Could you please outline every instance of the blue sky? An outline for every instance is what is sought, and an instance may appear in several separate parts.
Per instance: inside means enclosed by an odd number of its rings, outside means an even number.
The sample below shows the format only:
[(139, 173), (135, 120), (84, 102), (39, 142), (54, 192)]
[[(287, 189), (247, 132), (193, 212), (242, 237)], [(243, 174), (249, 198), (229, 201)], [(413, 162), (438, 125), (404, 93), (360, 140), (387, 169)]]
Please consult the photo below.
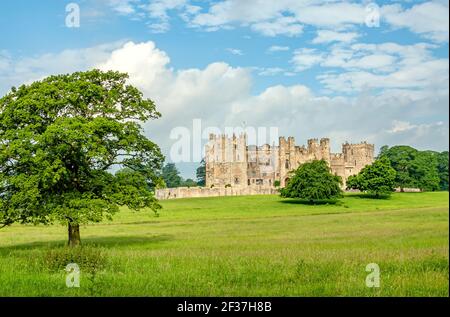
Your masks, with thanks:
[[(39, 79), (53, 73), (63, 73), (96, 67), (129, 72), (131, 83), (139, 87), (147, 97), (154, 99), (163, 115), (160, 120), (145, 124), (147, 134), (158, 142), (170, 161), (174, 138), (169, 137), (176, 127), (192, 128), (192, 119), (201, 119), (203, 125), (216, 127), (239, 126), (243, 122), (256, 127), (278, 127), (281, 135), (293, 135), (301, 145), (310, 137), (330, 137), (334, 151), (339, 151), (342, 141), (358, 142), (364, 140), (375, 143), (377, 149), (382, 145), (406, 144), (425, 149), (447, 150), (448, 143), (448, 1), (343, 1), (289, 0), (271, 1), (253, 0), (241, 1), (231, 0), (209, 1), (173, 0), (161, 1), (139, 0), (86, 0), (70, 1), (48, 0), (0, 1), (0, 94), (4, 94), (13, 86)], [(76, 3), (81, 13), (79, 27), (67, 27), (66, 5)], [(192, 177), (197, 162), (178, 164), (185, 177)], [(379, 25), (374, 25), (368, 17), (379, 17)]]

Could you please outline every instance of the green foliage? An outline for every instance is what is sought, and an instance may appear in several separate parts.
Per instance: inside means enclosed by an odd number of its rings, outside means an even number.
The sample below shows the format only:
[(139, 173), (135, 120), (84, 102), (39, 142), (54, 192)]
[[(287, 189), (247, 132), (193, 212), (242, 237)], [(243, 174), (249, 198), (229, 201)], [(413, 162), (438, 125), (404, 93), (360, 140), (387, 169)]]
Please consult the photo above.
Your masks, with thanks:
[(199, 184), (193, 180), (189, 178), (185, 180), (183, 180), (182, 185), (182, 186), (187, 187), (195, 187)]
[(416, 156), (415, 160), (411, 164), (411, 175), (420, 189), (427, 191), (432, 191), (439, 190), (439, 184), (440, 180), (438, 172), (438, 157), (439, 153), (431, 151), (419, 151)]
[(419, 188), (426, 191), (444, 190), (448, 190), (448, 152), (439, 153), (434, 151), (419, 151), (409, 146), (395, 146), (391, 148), (384, 146), (380, 150), (379, 158), (384, 157), (389, 159), (392, 167), (396, 170), (397, 174), (395, 181), (395, 186), (402, 188)]
[(279, 180), (275, 180), (273, 184), (275, 188), (276, 187), (280, 187), (281, 184)]
[(162, 169), (162, 177), (165, 183), (168, 188), (173, 188), (182, 186), (183, 180), (181, 176), (180, 177), (179, 172), (174, 163), (167, 163)]
[(334, 199), (342, 196), (342, 192), (340, 185), (343, 183), (340, 177), (332, 174), (326, 161), (322, 160), (314, 160), (314, 161), (300, 165), (300, 167), (296, 170), (285, 188), (281, 189), (281, 196), (288, 198), (296, 198), (305, 199), (312, 202), (328, 199)]
[(350, 176), (347, 181), (347, 188), (355, 189), (372, 194), (377, 198), (381, 197), (383, 195), (390, 195), (394, 189), (395, 183), (396, 171), (392, 168), (388, 159), (383, 156), (370, 165), (365, 166), (359, 173), (360, 174)]
[[(157, 211), (160, 207), (148, 185), (148, 180), (158, 181), (155, 172), (161, 168), (163, 157), (158, 146), (143, 135), (140, 123), (160, 116), (151, 100), (143, 98), (140, 91), (126, 83), (128, 75), (116, 72), (94, 70), (65, 75), (51, 76), (40, 81), (14, 89), (0, 100), (0, 224), (7, 225), (15, 222), (48, 224), (56, 220), (62, 223), (76, 225), (89, 222), (99, 222), (105, 217), (110, 218), (123, 204), (135, 210), (147, 208)], [(113, 175), (109, 172), (112, 167), (117, 165), (127, 167), (135, 171)]]
[(91, 246), (83, 246), (76, 248), (54, 248), (47, 251), (43, 257), (43, 263), (45, 267), (51, 271), (60, 271), (65, 270), (66, 266), (71, 263), (76, 263), (82, 272), (92, 273), (104, 269), (107, 264), (107, 258), (105, 252), (102, 248)]
[(437, 160), (438, 164), (439, 184), (439, 188), (442, 190), (449, 190), (449, 152), (447, 151), (443, 151), (445, 152), (439, 153)]
[(197, 168), (196, 173), (197, 182), (198, 186), (205, 186), (206, 182), (206, 164), (205, 159), (202, 159), (200, 163), (200, 166)]

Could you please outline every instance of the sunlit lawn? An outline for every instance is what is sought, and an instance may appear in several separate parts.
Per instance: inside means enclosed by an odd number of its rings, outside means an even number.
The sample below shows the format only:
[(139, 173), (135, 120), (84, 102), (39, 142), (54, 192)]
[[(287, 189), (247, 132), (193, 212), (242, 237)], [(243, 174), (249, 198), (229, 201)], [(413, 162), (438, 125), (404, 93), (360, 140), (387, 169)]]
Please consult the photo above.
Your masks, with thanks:
[[(30, 226), (16, 225), (0, 230), (0, 296), (278, 296), (449, 296), (449, 235), (448, 192), (431, 193), (399, 193), (386, 200), (365, 199), (355, 195), (346, 196), (338, 205), (307, 205), (275, 196), (253, 196), (185, 199), (163, 201), (163, 209), (157, 218), (151, 212), (135, 213), (124, 209), (114, 217), (114, 221), (84, 226), (80, 229), (84, 246), (95, 245), (106, 255), (106, 266), (95, 274), (95, 279), (81, 267), (81, 288), (66, 288), (65, 272), (52, 270), (43, 264), (48, 250), (65, 245), (67, 232), (64, 226)], [(379, 288), (368, 288), (364, 282), (368, 273), (365, 269), (368, 263), (377, 263), (380, 268), (381, 284)]]

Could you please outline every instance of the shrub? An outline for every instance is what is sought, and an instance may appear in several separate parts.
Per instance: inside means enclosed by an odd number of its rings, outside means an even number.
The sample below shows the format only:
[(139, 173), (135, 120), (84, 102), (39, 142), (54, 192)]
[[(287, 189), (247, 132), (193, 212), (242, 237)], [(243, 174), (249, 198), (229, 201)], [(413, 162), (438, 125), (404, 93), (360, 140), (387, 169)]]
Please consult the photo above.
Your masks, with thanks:
[(385, 157), (381, 157), (374, 162), (373, 164), (365, 166), (357, 175), (350, 176), (347, 181), (347, 189), (356, 189), (374, 196), (374, 198), (381, 198), (384, 196), (389, 196), (394, 189), (395, 184), (396, 172), (391, 166), (389, 160)]
[(79, 266), (81, 271), (91, 273), (101, 270), (107, 265), (107, 259), (104, 250), (100, 248), (92, 246), (81, 246), (73, 248), (62, 247), (51, 249), (45, 253), (43, 261), (45, 266), (52, 271), (57, 271), (64, 270), (69, 263), (75, 263)]
[(285, 188), (281, 189), (281, 196), (288, 198), (298, 198), (307, 200), (311, 203), (315, 203), (322, 200), (332, 200), (342, 196), (342, 191), (340, 187), (342, 181), (340, 177), (332, 174), (326, 161), (322, 160), (314, 160), (314, 161), (300, 165), (298, 169), (294, 172), (292, 177)]

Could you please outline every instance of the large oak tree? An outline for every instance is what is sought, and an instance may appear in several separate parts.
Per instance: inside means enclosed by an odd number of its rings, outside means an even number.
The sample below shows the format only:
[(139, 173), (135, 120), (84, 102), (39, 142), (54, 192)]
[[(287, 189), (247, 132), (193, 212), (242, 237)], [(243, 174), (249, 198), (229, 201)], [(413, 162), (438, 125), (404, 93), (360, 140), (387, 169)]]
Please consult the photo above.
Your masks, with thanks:
[[(148, 180), (158, 183), (157, 171), (161, 168), (164, 159), (157, 145), (144, 136), (140, 123), (160, 116), (151, 100), (145, 99), (140, 91), (126, 82), (128, 76), (122, 73), (94, 70), (65, 75), (51, 76), (40, 81), (14, 88), (0, 100), (0, 227), (16, 223), (50, 224), (57, 220), (68, 226), (69, 246), (80, 245), (79, 225), (90, 222), (98, 222), (105, 218), (109, 218), (123, 205), (135, 210), (150, 209), (156, 212), (160, 208)], [(132, 169), (131, 173), (111, 173), (113, 166), (123, 166)]]

